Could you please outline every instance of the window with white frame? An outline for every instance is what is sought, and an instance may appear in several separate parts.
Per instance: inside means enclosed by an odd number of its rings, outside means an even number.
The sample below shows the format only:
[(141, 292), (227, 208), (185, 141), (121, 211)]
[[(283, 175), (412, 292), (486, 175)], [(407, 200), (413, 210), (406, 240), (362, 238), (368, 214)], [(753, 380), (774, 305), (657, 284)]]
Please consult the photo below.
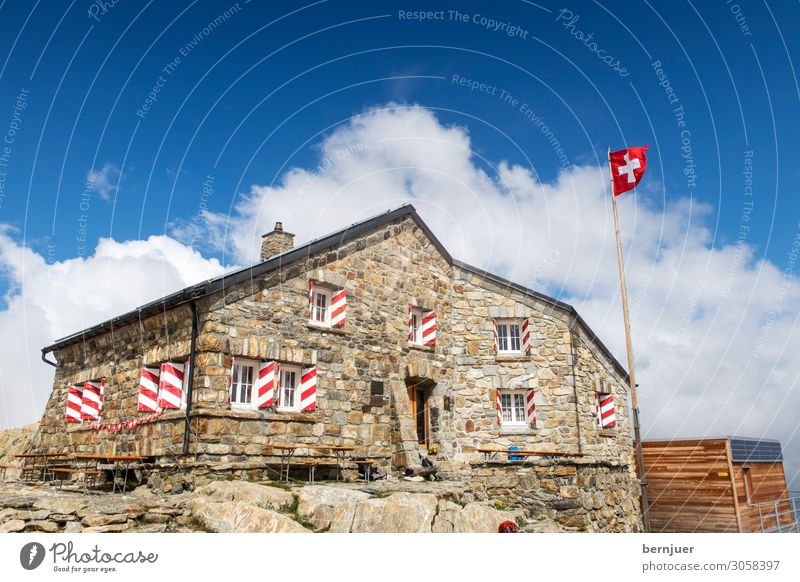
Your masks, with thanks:
[(411, 307), (410, 319), (409, 323), (410, 327), (409, 332), (409, 341), (416, 344), (422, 344), (422, 325), (423, 313), (421, 308)]
[(527, 426), (527, 421), (525, 399), (525, 395), (524, 391), (500, 391), (501, 410), (503, 422), (502, 426)]
[(258, 363), (253, 361), (241, 360), (237, 359), (233, 366), (231, 384), (230, 401), (232, 406), (237, 407), (249, 408), (254, 406), (254, 384), (257, 377), (258, 369)]
[(321, 325), (330, 325), (331, 317), (331, 306), (332, 290), (325, 287), (319, 287), (315, 285), (312, 292), (311, 309), (311, 313), (310, 322)]
[(506, 319), (497, 319), (497, 331), (498, 353), (522, 353), (521, 332), (522, 325), (520, 320)]
[(285, 410), (299, 410), (300, 406), (300, 394), (301, 376), (302, 372), (300, 367), (281, 364), (278, 380), (278, 409)]

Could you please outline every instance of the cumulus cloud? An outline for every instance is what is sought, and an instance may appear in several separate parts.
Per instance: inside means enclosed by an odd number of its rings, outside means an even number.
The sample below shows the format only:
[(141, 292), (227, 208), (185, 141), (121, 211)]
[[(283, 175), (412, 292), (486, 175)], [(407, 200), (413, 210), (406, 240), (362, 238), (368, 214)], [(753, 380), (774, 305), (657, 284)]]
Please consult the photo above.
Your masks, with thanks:
[(52, 386), (53, 368), (40, 361), (40, 349), (55, 339), (76, 332), (179, 289), (223, 273), (223, 268), (216, 259), (205, 259), (198, 253), (166, 236), (152, 236), (145, 240), (119, 242), (112, 239), (100, 239), (93, 256), (50, 263), (41, 255), (15, 241), (7, 227), (0, 229), (0, 269), (6, 273), (11, 288), (4, 299), (5, 308), (0, 311), (0, 327), (3, 331), (4, 342), (0, 342), (0, 428), (18, 425), (40, 419)]
[[(477, 158), (466, 128), (443, 125), (432, 112), (420, 107), (389, 107), (365, 112), (327, 136), (320, 145), (320, 164), (314, 169), (293, 168), (274, 186), (253, 186), (234, 206), (232, 215), (209, 215), (210, 237), (242, 263), (257, 261), (260, 237), (279, 219), (301, 242), (410, 201), (454, 256), (573, 303), (622, 362), (626, 362), (607, 168), (592, 166), (571, 167), (549, 184), (536, 179), (535, 169)], [(709, 225), (715, 208), (667, 193), (665, 198), (642, 191), (621, 198), (619, 206), (632, 316), (643, 431), (648, 437), (738, 435), (781, 439), (788, 459), (787, 478), (794, 478), (800, 461), (800, 436), (795, 431), (800, 392), (795, 391), (800, 357), (792, 347), (800, 344), (797, 314), (800, 310), (800, 290), (789, 268), (792, 248), (781, 266), (758, 258), (748, 243), (713, 245)]]
[(99, 170), (92, 169), (87, 172), (86, 179), (86, 186), (88, 190), (96, 194), (103, 200), (108, 201), (111, 199), (111, 194), (117, 190), (118, 184), (121, 177), (120, 169), (114, 164), (104, 164), (104, 166)]

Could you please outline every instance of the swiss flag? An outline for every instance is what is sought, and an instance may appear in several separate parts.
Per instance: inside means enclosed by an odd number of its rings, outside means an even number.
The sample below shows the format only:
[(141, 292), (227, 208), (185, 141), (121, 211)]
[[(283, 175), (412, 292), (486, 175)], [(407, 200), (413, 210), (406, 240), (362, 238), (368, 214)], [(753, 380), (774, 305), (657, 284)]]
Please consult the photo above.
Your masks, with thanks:
[(609, 158), (613, 184), (613, 195), (618, 196), (636, 187), (642, 179), (646, 166), (646, 156), (645, 152), (650, 145), (641, 147), (633, 147), (609, 153)]

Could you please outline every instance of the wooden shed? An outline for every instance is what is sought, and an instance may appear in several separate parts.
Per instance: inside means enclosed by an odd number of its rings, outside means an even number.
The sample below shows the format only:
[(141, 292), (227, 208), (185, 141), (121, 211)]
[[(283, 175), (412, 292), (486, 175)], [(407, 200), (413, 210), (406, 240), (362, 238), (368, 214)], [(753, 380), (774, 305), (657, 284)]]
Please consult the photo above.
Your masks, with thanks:
[(732, 437), (714, 438), (654, 440), (643, 441), (645, 476), (648, 486), (650, 524), (652, 532), (754, 532), (780, 530), (798, 531), (788, 494), (780, 442), (774, 440)]

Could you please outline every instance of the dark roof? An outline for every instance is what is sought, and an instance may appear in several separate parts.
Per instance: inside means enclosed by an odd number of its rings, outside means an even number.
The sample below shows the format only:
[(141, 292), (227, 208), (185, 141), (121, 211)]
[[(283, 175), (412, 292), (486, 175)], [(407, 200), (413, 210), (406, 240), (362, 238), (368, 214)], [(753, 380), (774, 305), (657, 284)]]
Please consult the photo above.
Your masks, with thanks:
[(645, 439), (643, 443), (654, 443), (695, 441), (699, 442), (716, 440), (729, 441), (731, 450), (731, 461), (738, 463), (769, 462), (782, 462), (783, 458), (780, 441), (773, 439), (758, 438), (752, 437), (721, 436), (717, 437), (704, 437), (694, 438), (688, 437), (656, 439)]
[(48, 353), (157, 313), (274, 271), (322, 251), (340, 246), (365, 233), (404, 217), (411, 216), (438, 250), (450, 264), (507, 287), (535, 297), (572, 315), (610, 360), (624, 378), (628, 377), (625, 370), (572, 306), (483, 270), (454, 259), (417, 213), (413, 205), (407, 204), (398, 208), (351, 225), (340, 230), (270, 258), (266, 261), (196, 284), (139, 307), (126, 313), (61, 339), (42, 349), (43, 354)]

